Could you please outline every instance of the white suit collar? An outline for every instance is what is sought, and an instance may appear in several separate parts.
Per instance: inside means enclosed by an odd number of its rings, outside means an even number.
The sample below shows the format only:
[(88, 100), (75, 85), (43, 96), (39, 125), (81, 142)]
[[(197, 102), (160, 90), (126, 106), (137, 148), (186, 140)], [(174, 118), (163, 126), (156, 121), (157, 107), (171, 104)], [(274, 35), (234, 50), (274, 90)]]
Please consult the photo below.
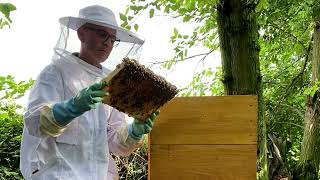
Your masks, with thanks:
[(90, 73), (98, 77), (103, 77), (107, 75), (107, 74), (111, 72), (112, 71), (108, 69), (103, 66), (102, 65), (102, 69), (101, 69), (90, 64), (79, 58), (71, 53), (67, 51), (65, 51), (60, 55), (64, 57), (60, 59), (77, 64), (78, 66), (89, 73)]

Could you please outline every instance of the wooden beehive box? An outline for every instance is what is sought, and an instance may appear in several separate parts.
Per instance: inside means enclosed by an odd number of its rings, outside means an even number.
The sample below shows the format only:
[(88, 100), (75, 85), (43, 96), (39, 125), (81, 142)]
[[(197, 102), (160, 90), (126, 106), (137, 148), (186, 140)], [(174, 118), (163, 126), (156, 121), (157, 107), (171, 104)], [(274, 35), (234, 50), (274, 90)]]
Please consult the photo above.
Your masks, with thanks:
[(256, 180), (257, 141), (257, 96), (220, 96), (218, 97), (176, 97), (163, 107), (159, 116), (149, 137), (149, 180)]

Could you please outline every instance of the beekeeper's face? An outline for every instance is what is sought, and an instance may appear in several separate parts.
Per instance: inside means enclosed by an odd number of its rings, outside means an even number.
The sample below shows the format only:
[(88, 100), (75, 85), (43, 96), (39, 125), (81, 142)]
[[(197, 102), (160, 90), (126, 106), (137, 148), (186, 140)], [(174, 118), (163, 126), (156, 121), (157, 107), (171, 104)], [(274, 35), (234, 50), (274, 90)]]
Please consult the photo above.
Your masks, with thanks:
[(119, 42), (116, 38), (116, 30), (109, 28), (92, 24), (84, 24), (78, 31), (78, 36), (81, 42), (81, 49), (82, 53), (85, 53), (87, 57), (90, 57), (90, 61), (94, 61), (94, 63), (101, 63), (105, 61), (107, 59), (111, 52), (114, 46), (118, 44)]

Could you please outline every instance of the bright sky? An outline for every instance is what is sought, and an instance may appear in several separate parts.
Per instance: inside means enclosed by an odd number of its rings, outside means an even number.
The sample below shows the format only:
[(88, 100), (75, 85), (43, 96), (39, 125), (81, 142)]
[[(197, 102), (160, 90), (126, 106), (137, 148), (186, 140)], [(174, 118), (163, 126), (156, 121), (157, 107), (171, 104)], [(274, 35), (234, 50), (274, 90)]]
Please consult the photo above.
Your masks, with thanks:
[[(121, 24), (118, 14), (125, 11), (125, 6), (129, 4), (129, 0), (90, 0), (90, 4), (88, 0), (56, 0), (52, 1), (34, 0), (23, 1), (19, 0), (11, 0), (7, 2), (14, 4), (18, 9), (12, 13), (11, 18), (13, 22), (10, 29), (6, 27), (0, 31), (0, 43), (1, 55), (0, 66), (1, 68), (0, 75), (11, 75), (15, 76), (17, 81), (35, 79), (39, 73), (46, 65), (50, 63), (53, 52), (53, 48), (58, 38), (60, 31), (60, 26), (58, 22), (59, 18), (65, 16), (77, 16), (80, 9), (86, 6), (96, 4), (108, 7), (114, 11), (118, 19), (118, 24)], [(146, 39), (141, 56), (140, 63), (148, 65), (145, 63), (155, 60), (159, 60), (164, 61), (173, 56), (173, 50), (174, 46), (169, 43), (170, 36), (173, 34), (173, 28), (175, 27), (181, 32), (192, 32), (193, 24), (185, 25), (167, 16), (161, 16), (160, 12), (156, 12), (154, 18), (148, 19), (148, 11), (147, 13), (143, 15), (136, 21), (139, 25), (139, 29), (137, 33), (141, 35)], [(197, 61), (188, 60), (187, 62), (181, 64), (173, 71), (168, 72), (163, 70), (152, 68), (152, 70), (166, 78), (170, 82), (180, 88), (188, 85), (191, 81), (197, 65)], [(204, 66), (215, 67), (220, 65), (220, 56), (218, 52), (208, 57)], [(200, 47), (194, 49), (190, 49), (188, 54), (191, 55), (208, 52), (208, 50)], [(196, 71), (202, 69), (200, 64)]]

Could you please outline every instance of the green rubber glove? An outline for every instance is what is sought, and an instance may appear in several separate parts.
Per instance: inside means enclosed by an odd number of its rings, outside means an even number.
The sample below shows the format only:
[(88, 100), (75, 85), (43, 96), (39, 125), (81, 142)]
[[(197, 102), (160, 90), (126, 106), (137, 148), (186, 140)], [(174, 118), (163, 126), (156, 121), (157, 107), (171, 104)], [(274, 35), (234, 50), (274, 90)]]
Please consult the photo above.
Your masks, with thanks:
[(129, 136), (136, 140), (138, 140), (142, 139), (143, 135), (151, 132), (152, 129), (155, 121), (160, 112), (161, 111), (157, 111), (151, 115), (145, 122), (140, 121), (136, 119), (135, 118), (133, 123), (129, 125), (128, 132), (129, 132)]
[(102, 90), (108, 84), (105, 82), (94, 83), (93, 85), (82, 90), (74, 97), (68, 100), (58, 103), (54, 104), (53, 109), (53, 114), (55, 119), (59, 125), (64, 126), (71, 122), (72, 120), (73, 119), (79, 116), (85, 112), (90, 110), (96, 108), (97, 105), (102, 102), (104, 96), (108, 95), (108, 93), (107, 92)]

